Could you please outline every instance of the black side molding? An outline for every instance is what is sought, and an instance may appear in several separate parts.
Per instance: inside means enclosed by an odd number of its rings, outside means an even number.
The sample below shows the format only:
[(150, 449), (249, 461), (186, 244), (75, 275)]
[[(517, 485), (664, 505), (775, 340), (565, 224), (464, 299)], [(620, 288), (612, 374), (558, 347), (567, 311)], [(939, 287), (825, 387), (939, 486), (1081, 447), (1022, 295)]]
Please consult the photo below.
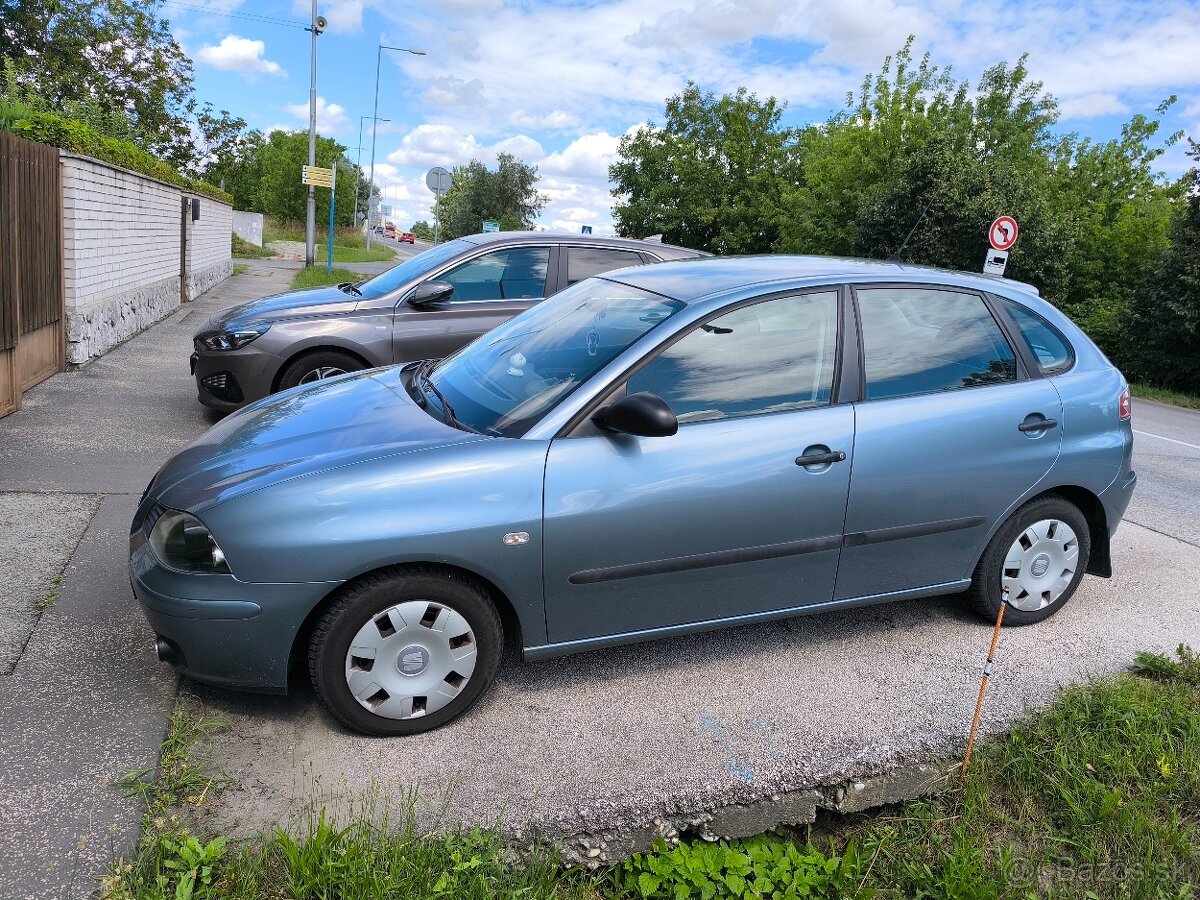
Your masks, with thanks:
[(968, 517), (880, 529), (865, 532), (849, 533), (844, 536), (844, 546), (851, 547), (911, 538), (971, 528), (982, 524), (987, 520), (982, 516)]

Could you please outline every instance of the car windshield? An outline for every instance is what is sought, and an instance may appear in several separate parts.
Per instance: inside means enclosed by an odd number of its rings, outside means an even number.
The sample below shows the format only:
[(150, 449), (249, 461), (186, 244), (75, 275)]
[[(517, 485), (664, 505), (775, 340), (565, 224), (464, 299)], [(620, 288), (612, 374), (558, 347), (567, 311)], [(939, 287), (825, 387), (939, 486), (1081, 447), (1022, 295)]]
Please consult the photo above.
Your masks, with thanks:
[(681, 309), (685, 304), (618, 283), (595, 278), (582, 281), (481, 337), (435, 367), (429, 375), (465, 426), (493, 436), (519, 437), (545, 413), (633, 343)]
[(439, 266), (467, 250), (473, 249), (477, 246), (469, 241), (459, 239), (439, 245), (407, 259), (398, 265), (376, 276), (358, 284), (357, 288), (365, 299), (374, 299), (390, 293), (407, 282), (420, 278)]

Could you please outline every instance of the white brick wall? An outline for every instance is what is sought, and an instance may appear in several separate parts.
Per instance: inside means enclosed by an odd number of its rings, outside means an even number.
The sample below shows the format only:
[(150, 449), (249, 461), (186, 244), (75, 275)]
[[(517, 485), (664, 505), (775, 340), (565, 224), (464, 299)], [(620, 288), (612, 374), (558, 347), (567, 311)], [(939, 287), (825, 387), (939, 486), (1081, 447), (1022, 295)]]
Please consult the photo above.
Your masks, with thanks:
[(230, 275), (231, 269), (230, 241), (232, 210), (228, 205), (201, 196), (201, 219), (197, 222), (185, 219), (189, 234), (187, 283), (181, 279), (181, 227), (184, 198), (193, 196), (180, 188), (87, 158), (62, 155), (64, 234), (64, 286), (67, 317), (67, 361), (78, 365), (100, 355), (177, 309), (186, 290), (186, 299), (192, 299)]

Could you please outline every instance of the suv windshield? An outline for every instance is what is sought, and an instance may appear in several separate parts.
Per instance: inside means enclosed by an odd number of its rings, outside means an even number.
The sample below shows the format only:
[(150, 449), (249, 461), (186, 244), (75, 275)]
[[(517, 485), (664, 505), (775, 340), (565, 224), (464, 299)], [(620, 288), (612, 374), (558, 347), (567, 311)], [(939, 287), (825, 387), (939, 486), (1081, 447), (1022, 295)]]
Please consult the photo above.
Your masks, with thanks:
[(495, 436), (518, 437), (551, 408), (637, 340), (684, 307), (683, 303), (625, 285), (595, 278), (574, 285), (476, 340), (434, 368), (429, 376), (455, 411), (457, 419), (472, 429)]
[(357, 285), (358, 290), (364, 298), (371, 299), (380, 297), (393, 291), (410, 280), (420, 278), (442, 264), (451, 260), (460, 254), (477, 246), (472, 242), (459, 239), (432, 248), (407, 259), (398, 265)]

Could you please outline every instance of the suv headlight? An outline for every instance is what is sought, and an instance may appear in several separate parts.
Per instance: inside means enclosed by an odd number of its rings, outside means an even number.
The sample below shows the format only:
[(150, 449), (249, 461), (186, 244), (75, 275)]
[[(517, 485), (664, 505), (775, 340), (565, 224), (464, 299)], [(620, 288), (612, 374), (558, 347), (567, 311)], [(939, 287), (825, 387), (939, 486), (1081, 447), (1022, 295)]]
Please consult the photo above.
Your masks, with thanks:
[(197, 350), (206, 350), (222, 351), (235, 350), (245, 346), (264, 334), (269, 330), (270, 324), (263, 324), (231, 331), (211, 332), (197, 336), (194, 341)]
[(224, 555), (206, 526), (190, 513), (173, 510), (165, 510), (155, 523), (150, 535), (150, 542), (154, 552), (161, 562), (174, 569), (205, 574), (231, 574)]

